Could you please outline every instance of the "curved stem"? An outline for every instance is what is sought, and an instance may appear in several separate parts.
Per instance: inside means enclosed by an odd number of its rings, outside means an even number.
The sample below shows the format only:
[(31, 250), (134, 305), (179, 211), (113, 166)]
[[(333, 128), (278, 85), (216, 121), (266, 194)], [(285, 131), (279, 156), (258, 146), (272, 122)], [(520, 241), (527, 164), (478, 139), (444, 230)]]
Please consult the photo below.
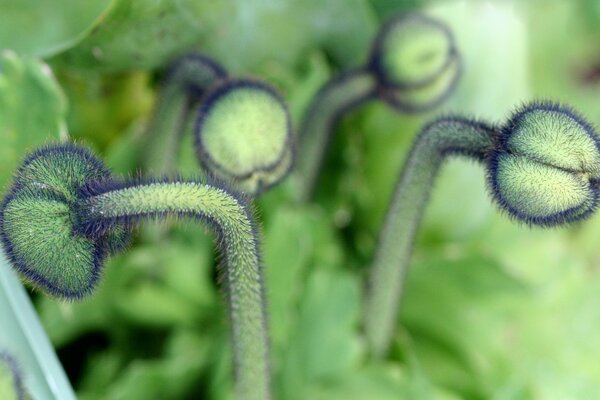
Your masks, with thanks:
[(361, 69), (355, 69), (345, 73), (327, 83), (314, 98), (307, 111), (300, 127), (299, 136), (299, 146), (296, 170), (296, 178), (298, 186), (298, 197), (303, 201), (307, 201), (312, 196), (318, 175), (322, 165), (326, 150), (333, 135), (335, 126), (339, 120), (347, 111), (360, 105), (371, 99), (375, 94), (376, 83), (375, 79), (369, 71)]
[(496, 128), (485, 124), (460, 118), (442, 118), (426, 126), (416, 140), (405, 162), (384, 221), (370, 274), (364, 319), (367, 339), (375, 356), (382, 356), (387, 351), (392, 336), (414, 240), (435, 178), (442, 163), (447, 155), (462, 155), (478, 161), (483, 161), (493, 146)]
[(209, 185), (192, 182), (153, 182), (134, 185), (121, 185), (95, 189), (80, 201), (78, 208), (82, 231), (92, 235), (104, 232), (119, 224), (131, 225), (140, 219), (169, 215), (193, 217), (208, 223), (215, 229), (218, 243), (224, 256), (224, 273), (230, 310), (236, 378), (236, 391), (239, 399), (258, 400), (270, 399), (270, 376), (266, 308), (262, 267), (259, 253), (257, 233), (251, 213), (243, 200), (233, 197), (224, 190)]
[(226, 77), (226, 71), (219, 65), (210, 59), (199, 55), (190, 55), (178, 60), (167, 74), (165, 82), (160, 91), (157, 105), (149, 125), (147, 136), (146, 152), (143, 157), (143, 165), (146, 170), (151, 170), (157, 173), (175, 173), (177, 158), (182, 136), (185, 130), (190, 114), (196, 103), (210, 86), (217, 81)]

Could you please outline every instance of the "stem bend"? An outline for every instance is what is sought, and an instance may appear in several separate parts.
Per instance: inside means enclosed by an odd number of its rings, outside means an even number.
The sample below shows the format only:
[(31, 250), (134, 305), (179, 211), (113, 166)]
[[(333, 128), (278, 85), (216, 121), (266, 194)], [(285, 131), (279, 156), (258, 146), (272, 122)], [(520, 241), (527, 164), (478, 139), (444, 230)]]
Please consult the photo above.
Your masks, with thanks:
[(425, 127), (417, 138), (405, 162), (384, 220), (369, 278), (364, 317), (366, 336), (375, 356), (383, 356), (388, 349), (394, 327), (415, 237), (436, 176), (441, 165), (447, 156), (461, 155), (482, 163), (487, 154), (493, 149), (497, 128), (487, 124), (463, 118), (450, 117), (436, 120)]
[(232, 330), (237, 394), (239, 399), (262, 400), (270, 398), (269, 340), (267, 334), (267, 320), (264, 282), (256, 228), (248, 203), (242, 197), (235, 197), (221, 188), (195, 182), (158, 181), (121, 183), (108, 182), (88, 185), (81, 191), (77, 209), (76, 231), (89, 237), (101, 237), (118, 226), (130, 227), (142, 219), (170, 216), (195, 218), (213, 227), (217, 236), (216, 240), (224, 257), (223, 272), (226, 284)]

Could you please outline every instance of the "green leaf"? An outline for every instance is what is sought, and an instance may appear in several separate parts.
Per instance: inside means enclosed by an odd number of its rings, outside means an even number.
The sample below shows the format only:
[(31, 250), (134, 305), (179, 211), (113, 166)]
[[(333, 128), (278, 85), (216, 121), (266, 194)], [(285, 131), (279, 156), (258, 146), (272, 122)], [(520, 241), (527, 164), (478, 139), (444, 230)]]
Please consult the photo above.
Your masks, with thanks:
[(47, 1), (25, 0), (0, 0), (0, 50), (11, 49), (22, 55), (31, 55), (46, 57), (60, 52), (72, 46), (88, 34), (110, 6), (111, 0), (89, 0), (83, 1), (61, 0)]
[(73, 391), (38, 317), (29, 297), (5, 258), (4, 252), (0, 252), (0, 315), (2, 315), (2, 327), (0, 331), (0, 349), (11, 352), (21, 367), (26, 378), (25, 385), (27, 390), (36, 398), (54, 398), (75, 399)]
[(192, 303), (186, 301), (177, 294), (157, 284), (149, 282), (145, 282), (129, 289), (127, 293), (121, 296), (121, 301), (117, 306), (118, 311), (123, 314), (126, 318), (140, 324), (151, 326), (192, 325), (197, 319), (198, 314), (196, 309)]
[(0, 188), (4, 189), (13, 171), (24, 155), (28, 151), (50, 141), (55, 141), (66, 138), (65, 118), (66, 110), (66, 100), (49, 67), (45, 64), (35, 60), (26, 58), (19, 58), (14, 52), (4, 51), (0, 56), (0, 139), (3, 143), (0, 147)]
[(423, 379), (418, 379), (411, 375), (407, 375), (403, 370), (391, 365), (384, 366), (370, 366), (355, 372), (345, 375), (340, 379), (328, 382), (313, 389), (307, 398), (318, 400), (357, 400), (370, 399), (379, 400), (418, 399), (441, 400), (453, 400), (458, 398), (445, 391), (435, 387)]
[(360, 285), (358, 280), (347, 272), (316, 270), (309, 278), (304, 296), (300, 305), (299, 314), (283, 369), (282, 384), (282, 398), (291, 399), (305, 399), (308, 385), (315, 384), (322, 380), (335, 378), (349, 371), (357, 364), (363, 349), (354, 328), (358, 324), (360, 308)]
[(149, 3), (115, 0), (115, 4), (95, 30), (78, 45), (62, 58), (71, 67), (88, 68), (111, 71), (135, 68), (151, 68), (162, 65), (180, 53), (200, 48), (217, 59), (232, 71), (243, 71), (264, 65), (281, 63), (290, 66), (301, 60), (307, 50), (316, 45), (325, 48), (342, 64), (356, 63), (365, 59), (369, 42), (375, 31), (377, 21), (365, 0), (335, 0), (325, 4), (321, 1), (287, 2), (264, 0), (249, 2), (236, 2), (229, 0), (218, 2), (206, 2), (190, 0), (160, 0)]
[(61, 58), (69, 68), (76, 67), (99, 70), (118, 70), (136, 68), (151, 68), (163, 64), (177, 55), (198, 45), (209, 32), (214, 34), (218, 21), (217, 16), (224, 18), (230, 11), (228, 2), (206, 2), (187, 0), (161, 0), (149, 2), (124, 0), (115, 0), (113, 5), (96, 29), (77, 46), (68, 52)]
[(114, 303), (114, 307), (122, 317), (137, 324), (159, 327), (167, 327), (177, 325), (192, 325), (203, 317), (208, 312), (213, 312), (212, 308), (218, 297), (211, 282), (212, 262), (210, 249), (213, 245), (208, 237), (204, 240), (196, 241), (195, 246), (189, 246), (173, 241), (164, 240), (151, 246), (138, 247), (134, 254), (129, 258), (127, 267), (138, 269), (142, 273), (119, 294), (119, 301)]
[[(264, 258), (268, 287), (272, 342), (277, 349), (286, 345), (293, 326), (295, 308), (301, 296), (301, 282), (310, 259), (311, 250), (313, 246), (310, 235), (312, 224), (313, 214), (304, 210), (293, 208), (280, 208), (271, 217), (270, 223), (265, 227), (264, 248)], [(286, 264), (285, 268), (279, 267)]]
[(493, 260), (472, 256), (453, 261), (429, 255), (425, 260), (412, 266), (408, 278), (405, 297), (400, 315), (402, 323), (410, 333), (412, 346), (407, 350), (413, 351), (423, 369), (435, 382), (455, 389), (470, 398), (489, 398), (495, 385), (494, 378), (503, 372), (504, 363), (508, 362), (505, 351), (507, 336), (499, 333), (510, 330), (510, 315), (502, 311), (513, 305), (527, 293), (523, 284), (508, 274)]
[(100, 351), (94, 354), (86, 365), (84, 377), (79, 394), (81, 399), (98, 399), (102, 398), (127, 399), (177, 399), (186, 398), (185, 394), (192, 390), (197, 393), (198, 376), (205, 373), (204, 369), (208, 366), (212, 367), (208, 355), (213, 349), (214, 344), (206, 336), (195, 331), (182, 329), (173, 331), (169, 336), (167, 345), (168, 349), (161, 358), (150, 360), (138, 360), (128, 363), (124, 363), (122, 358), (123, 350), (116, 347), (111, 351)]
[(337, 62), (343, 65), (355, 64), (365, 59), (369, 42), (376, 29), (377, 21), (365, 0), (332, 0), (325, 3), (317, 0), (282, 2), (275, 0), (262, 0), (250, 2), (238, 2), (227, 10), (227, 17), (221, 16), (221, 23), (219, 27), (219, 40), (207, 41), (206, 48), (233, 71), (240, 71), (247, 67), (254, 68), (262, 63), (269, 64), (274, 62), (292, 66), (302, 59), (310, 48), (320, 47), (327, 50)]

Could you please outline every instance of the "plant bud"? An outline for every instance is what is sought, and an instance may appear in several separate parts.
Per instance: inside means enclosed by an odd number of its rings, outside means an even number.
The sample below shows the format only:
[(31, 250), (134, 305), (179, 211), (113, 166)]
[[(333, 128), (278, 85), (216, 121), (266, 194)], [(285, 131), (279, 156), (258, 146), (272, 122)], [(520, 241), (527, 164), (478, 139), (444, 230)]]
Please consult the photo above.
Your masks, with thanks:
[(74, 206), (78, 198), (79, 189), (90, 181), (110, 179), (110, 173), (100, 160), (83, 148), (68, 144), (45, 147), (27, 157), (17, 172), (12, 185), (0, 208), (0, 237), (5, 250), (15, 269), (38, 287), (52, 295), (64, 298), (79, 298), (91, 292), (99, 278), (102, 261), (107, 254), (124, 246), (128, 236), (124, 230), (119, 229), (97, 240), (75, 234), (74, 224), (76, 220)]
[(447, 69), (457, 56), (457, 52), (452, 34), (446, 26), (435, 20), (421, 14), (407, 14), (393, 19), (383, 26), (375, 41), (371, 55), (371, 68), (379, 78), (381, 86), (388, 88), (401, 89), (415, 88), (426, 85)]
[(239, 79), (228, 81), (208, 93), (201, 106), (196, 131), (196, 144), (198, 156), (204, 167), (216, 176), (230, 182), (244, 192), (256, 195), (284, 178), (289, 171), (293, 160), (291, 141), (291, 124), (288, 111), (281, 97), (271, 87), (259, 82)]
[(551, 226), (579, 221), (594, 211), (598, 202), (598, 179), (600, 179), (600, 140), (591, 125), (568, 108), (549, 103), (538, 103), (525, 107), (516, 113), (502, 130), (498, 138), (496, 147), (489, 159), (489, 184), (499, 205), (513, 217), (532, 225)]

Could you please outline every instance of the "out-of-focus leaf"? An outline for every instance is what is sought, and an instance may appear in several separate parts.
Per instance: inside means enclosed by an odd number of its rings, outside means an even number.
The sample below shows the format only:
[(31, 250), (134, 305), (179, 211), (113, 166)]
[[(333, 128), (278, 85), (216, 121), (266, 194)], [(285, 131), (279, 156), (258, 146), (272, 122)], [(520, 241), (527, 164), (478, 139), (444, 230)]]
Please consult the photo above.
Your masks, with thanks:
[[(591, 7), (584, 8), (586, 2), (566, 2), (558, 0), (533, 0), (521, 3), (523, 15), (529, 23), (528, 47), (530, 51), (531, 67), (531, 85), (536, 96), (540, 98), (551, 98), (565, 102), (583, 114), (596, 125), (600, 122), (600, 98), (598, 94), (600, 87), (598, 80), (593, 78), (594, 70), (598, 69), (599, 52), (597, 43), (600, 39), (597, 22), (591, 26), (596, 32), (591, 31), (582, 19), (582, 13), (587, 18), (598, 18)], [(599, 2), (594, 2), (596, 14)], [(569, 31), (569, 35), (560, 34)]]
[[(371, 42), (379, 26), (379, 21), (366, 0), (333, 0), (325, 3), (318, 0), (309, 1), (297, 1), (298, 5), (306, 10), (306, 19), (309, 24), (308, 28), (315, 36), (313, 40), (319, 43), (342, 65), (350, 65), (365, 62)], [(345, 23), (338, 23), (341, 19)]]
[(584, 0), (578, 3), (581, 18), (585, 19), (588, 23), (591, 29), (593, 29), (596, 34), (600, 34), (600, 3), (596, 0)]
[(503, 311), (519, 297), (526, 293), (525, 286), (509, 275), (495, 262), (481, 258), (462, 259), (452, 262), (446, 259), (433, 259), (429, 257), (426, 262), (414, 264), (411, 268), (406, 287), (406, 292), (401, 311), (401, 320), (412, 335), (416, 355), (424, 371), (437, 382), (474, 398), (489, 398), (492, 392), (494, 377), (507, 361), (503, 356), (503, 350), (509, 337), (510, 323)]
[(118, 399), (144, 400), (149, 399), (170, 399), (181, 398), (183, 392), (188, 389), (187, 385), (181, 385), (181, 375), (187, 372), (178, 365), (177, 361), (163, 360), (154, 361), (152, 360), (138, 360), (129, 364), (126, 369), (113, 384), (105, 395), (105, 398)]
[(358, 280), (344, 272), (316, 270), (309, 278), (300, 307), (298, 319), (294, 328), (294, 335), (289, 346), (281, 379), (282, 397), (290, 400), (307, 398), (306, 389), (311, 385), (327, 379), (332, 379), (350, 371), (357, 363), (361, 353), (361, 344), (355, 332), (355, 327), (358, 323), (360, 308), (360, 288)]
[(14, 52), (5, 51), (0, 54), (0, 139), (3, 143), (0, 147), (0, 189), (5, 189), (9, 178), (26, 152), (34, 149), (50, 141), (56, 141), (60, 138), (64, 139), (66, 135), (65, 121), (66, 105), (65, 98), (50, 69), (46, 64), (30, 59), (18, 57)]
[(222, 297), (213, 280), (214, 258), (212, 249), (214, 245), (211, 237), (205, 234), (196, 238), (192, 245), (175, 240), (167, 245), (155, 245), (158, 268), (164, 276), (165, 285), (198, 308), (197, 313), (202, 314), (206, 309), (214, 306), (216, 302), (222, 303)]
[(403, 12), (418, 11), (418, 7), (428, 1), (424, 0), (404, 0), (399, 2), (388, 0), (369, 0), (373, 7), (376, 13), (382, 18), (390, 17), (390, 16), (398, 14), (399, 12)]
[[(432, 2), (425, 12), (449, 26), (455, 38), (457, 47), (463, 61), (463, 71), (454, 94), (437, 111), (459, 113), (482, 118), (491, 122), (504, 121), (508, 113), (523, 102), (531, 100), (532, 92), (530, 82), (529, 55), (527, 23), (513, 2), (499, 1), (490, 1), (469, 3), (460, 1), (442, 2)], [(517, 2), (523, 4), (529, 2)]]
[(175, 292), (170, 291), (161, 285), (146, 282), (129, 289), (125, 295), (121, 296), (121, 301), (116, 305), (119, 312), (131, 321), (150, 326), (190, 325), (197, 321), (198, 315), (195, 308), (192, 303), (187, 302), (183, 299)]
[(270, 315), (271, 336), (274, 346), (281, 351), (281, 347), (286, 345), (295, 319), (294, 311), (298, 303), (303, 287), (304, 274), (314, 247), (311, 236), (314, 217), (310, 212), (305, 212), (297, 208), (280, 208), (273, 215), (269, 225), (265, 227), (264, 246), (264, 259)]
[(417, 379), (413, 376), (408, 376), (401, 370), (392, 366), (372, 366), (348, 374), (339, 379), (328, 382), (314, 388), (307, 397), (316, 400), (361, 400), (365, 399), (376, 400), (410, 400), (417, 399), (440, 400), (458, 400), (459, 398), (439, 388), (435, 388), (428, 382), (421, 379)]
[(509, 329), (505, 334), (509, 341), (505, 343), (504, 370), (493, 385), (498, 393), (512, 393), (519, 387), (541, 398), (553, 400), (594, 397), (593, 393), (598, 390), (597, 384), (600, 380), (600, 369), (597, 362), (599, 344), (595, 333), (600, 322), (600, 308), (597, 294), (600, 283), (596, 266), (598, 254), (596, 241), (595, 252), (584, 248), (590, 246), (598, 227), (598, 215), (582, 225), (559, 230), (528, 229), (497, 217), (481, 239), (474, 241), (480, 249), (500, 262), (530, 288), (527, 296), (518, 296), (508, 315), (511, 319)]
[(119, 373), (122, 362), (122, 356), (117, 347), (104, 351), (90, 358), (90, 362), (86, 366), (83, 376), (84, 378), (78, 393), (79, 399), (96, 399), (99, 393), (105, 391), (108, 386), (115, 381)]
[[(135, 72), (124, 74), (102, 74), (90, 71), (68, 71), (62, 70), (59, 77), (69, 101), (68, 125), (71, 136), (94, 144), (102, 150), (108, 146), (117, 146), (118, 141), (137, 125), (142, 130), (143, 119), (150, 112), (154, 98), (154, 93), (149, 86), (149, 74), (144, 72)], [(131, 161), (135, 162), (135, 152)], [(128, 163), (120, 161), (121, 165)]]
[(207, 365), (211, 344), (207, 337), (190, 330), (176, 330), (171, 337), (167, 346), (168, 349), (163, 358), (156, 360), (140, 360), (121, 366), (122, 362), (119, 358), (119, 354), (114, 352), (107, 352), (98, 353), (87, 365), (86, 381), (82, 385), (82, 399), (101, 399), (105, 398), (124, 399), (164, 398), (168, 399), (183, 398), (183, 394), (194, 389), (195, 397), (203, 398), (199, 393), (198, 377)]
[[(77, 46), (66, 53), (62, 59), (69, 68), (78, 67), (87, 69), (116, 70), (139, 68), (151, 68), (165, 63), (180, 53), (197, 46), (208, 33), (217, 34), (219, 19), (224, 18), (231, 10), (231, 1), (217, 2), (210, 2), (186, 0), (161, 0), (150, 2), (144, 1), (114, 0), (114, 4), (98, 26)], [(216, 36), (212, 36), (211, 40), (218, 40)]]
[[(145, 276), (129, 284), (126, 290), (120, 296), (119, 301), (115, 303), (115, 309), (125, 318), (136, 323), (152, 326), (173, 326), (180, 325), (189, 326), (200, 320), (207, 312), (212, 311), (216, 297), (214, 288), (210, 282), (212, 263), (210, 258), (210, 240), (204, 240), (196, 241), (196, 246), (192, 247), (180, 244), (175, 241), (164, 241), (145, 247), (138, 247), (138, 254), (143, 260), (138, 259), (137, 264)], [(130, 260), (135, 263), (135, 259)]]
[(145, 128), (143, 124), (134, 124), (122, 135), (116, 138), (109, 145), (105, 152), (105, 161), (107, 165), (115, 174), (126, 175), (130, 174), (137, 169), (142, 151), (143, 136), (143, 132)]
[(288, 101), (291, 115), (298, 126), (302, 118), (314, 96), (330, 77), (331, 73), (330, 69), (322, 53), (313, 53), (306, 61), (306, 73), (299, 79), (293, 82), (291, 87), (287, 89), (288, 95)]
[(25, 0), (0, 0), (0, 51), (4, 49), (10, 49), (22, 55), (31, 55), (45, 57), (55, 54), (72, 46), (88, 34), (108, 10), (111, 0), (90, 0), (82, 1), (60, 0), (47, 1)]
[[(315, 43), (331, 52), (344, 65), (364, 58), (368, 44), (375, 30), (376, 20), (365, 0), (337, 0), (324, 3), (316, 0), (284, 2), (273, 0), (264, 0), (249, 2), (236, 2), (229, 0), (222, 2), (204, 2), (189, 0), (142, 2), (116, 0), (115, 4), (99, 26), (75, 48), (69, 51), (62, 60), (71, 67), (91, 68), (105, 70), (118, 70), (136, 68), (151, 68), (164, 64), (178, 54), (195, 49), (202, 49), (215, 57), (234, 72), (249, 69), (272, 62), (294, 65), (305, 52)], [(343, 19), (343, 25), (336, 22)]]

